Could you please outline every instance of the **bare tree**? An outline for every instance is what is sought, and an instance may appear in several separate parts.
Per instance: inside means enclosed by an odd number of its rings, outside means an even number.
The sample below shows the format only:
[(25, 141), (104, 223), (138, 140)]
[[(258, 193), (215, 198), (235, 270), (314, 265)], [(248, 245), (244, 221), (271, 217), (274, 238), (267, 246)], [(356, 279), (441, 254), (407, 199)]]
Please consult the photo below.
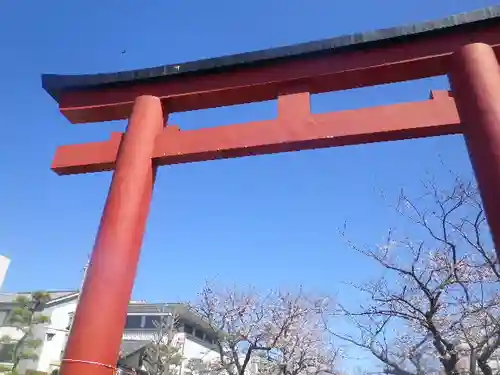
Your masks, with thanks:
[(384, 276), (353, 287), (365, 297), (366, 302), (355, 308), (339, 304), (337, 315), (345, 317), (356, 327), (356, 335), (335, 331), (335, 335), (359, 347), (366, 349), (383, 364), (385, 373), (399, 375), (460, 374), (494, 374), (488, 362), (500, 345), (499, 273), (480, 198), (475, 184), (456, 178), (451, 189), (441, 189), (432, 181), (425, 184), (425, 195), (412, 200), (402, 192), (396, 210), (402, 217), (401, 226), (408, 224), (411, 235), (401, 235), (392, 229), (382, 245), (361, 247), (348, 240), (350, 247), (372, 260), (383, 272)]
[[(298, 293), (286, 293), (275, 291), (263, 295), (253, 290), (240, 292), (235, 289), (217, 290), (207, 285), (200, 294), (198, 302), (192, 306), (193, 310), (204, 318), (214, 332), (215, 343), (220, 354), (217, 359), (209, 362), (205, 372), (222, 373), (229, 375), (262, 374), (280, 374), (289, 375), (316, 374), (322, 372), (333, 372), (338, 353), (329, 341), (322, 317), (322, 312), (327, 306), (327, 300), (323, 298), (313, 298), (305, 295), (302, 291)], [(200, 369), (198, 360), (198, 374)]]

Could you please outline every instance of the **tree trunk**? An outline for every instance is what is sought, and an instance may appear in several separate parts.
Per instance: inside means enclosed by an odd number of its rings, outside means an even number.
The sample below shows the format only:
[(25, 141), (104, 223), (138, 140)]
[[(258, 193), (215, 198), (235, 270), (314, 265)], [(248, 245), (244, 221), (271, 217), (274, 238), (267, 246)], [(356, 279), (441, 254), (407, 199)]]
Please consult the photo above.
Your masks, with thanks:
[(483, 374), (484, 375), (493, 375), (493, 371), (487, 362), (488, 361), (478, 360), (478, 365), (480, 368)]
[(475, 348), (471, 348), (470, 358), (469, 373), (471, 375), (476, 375), (477, 369), (476, 370), (477, 365), (477, 361)]

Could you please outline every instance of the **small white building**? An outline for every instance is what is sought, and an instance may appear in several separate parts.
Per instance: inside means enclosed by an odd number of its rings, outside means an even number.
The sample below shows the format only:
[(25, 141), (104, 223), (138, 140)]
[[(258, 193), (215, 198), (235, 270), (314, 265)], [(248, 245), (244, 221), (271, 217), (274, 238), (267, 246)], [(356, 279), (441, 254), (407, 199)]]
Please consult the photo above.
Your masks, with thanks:
[(10, 259), (2, 255), (0, 255), (0, 291), (2, 287), (5, 280), (10, 263)]
[[(149, 304), (145, 302), (132, 302), (129, 306), (126, 324), (124, 330), (121, 352), (124, 357), (128, 358), (133, 362), (140, 362), (141, 353), (150, 342), (157, 330), (158, 322), (161, 316), (177, 316), (179, 324), (172, 343), (180, 348), (180, 352), (185, 359), (180, 371), (180, 375), (185, 372), (185, 365), (189, 359), (199, 358), (205, 361), (213, 360), (218, 354), (209, 327), (201, 318), (189, 311), (184, 304)], [(42, 313), (50, 318), (50, 324), (37, 326), (33, 335), (43, 342), (38, 349), (38, 357), (36, 361), (24, 360), (18, 368), (22, 372), (28, 369), (50, 373), (54, 370), (59, 368), (76, 307), (79, 293), (75, 291), (48, 291), (52, 299), (46, 304)], [(19, 340), (22, 332), (8, 325), (10, 313), (15, 306), (15, 298), (20, 295), (30, 295), (30, 293), (0, 293), (0, 337), (7, 335), (13, 340)], [(8, 345), (14, 344), (0, 344), (0, 364), (8, 365), (11, 359), (8, 355)]]

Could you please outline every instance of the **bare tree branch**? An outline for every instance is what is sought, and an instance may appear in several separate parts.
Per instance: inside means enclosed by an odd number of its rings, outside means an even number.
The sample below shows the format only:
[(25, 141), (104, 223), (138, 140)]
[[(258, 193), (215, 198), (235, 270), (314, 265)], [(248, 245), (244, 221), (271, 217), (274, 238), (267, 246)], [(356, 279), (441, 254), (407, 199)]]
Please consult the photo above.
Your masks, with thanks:
[[(376, 266), (385, 271), (384, 276), (361, 285), (351, 285), (369, 301), (357, 309), (339, 305), (334, 316), (346, 318), (355, 327), (358, 336), (354, 337), (338, 332), (332, 332), (339, 338), (356, 346), (367, 350), (384, 365), (386, 373), (402, 375), (414, 375), (438, 373), (454, 375), (465, 365), (470, 375), (478, 374), (476, 364), (485, 375), (493, 374), (487, 362), (500, 346), (499, 282), (500, 276), (480, 198), (475, 184), (456, 178), (451, 189), (442, 189), (432, 180), (424, 184), (425, 194), (417, 199), (410, 198), (402, 191), (395, 209), (403, 220), (411, 225), (412, 235), (396, 235), (394, 230), (390, 230), (386, 240), (381, 246), (361, 247), (347, 239), (350, 248), (372, 260)], [(345, 226), (342, 234), (345, 239)]]

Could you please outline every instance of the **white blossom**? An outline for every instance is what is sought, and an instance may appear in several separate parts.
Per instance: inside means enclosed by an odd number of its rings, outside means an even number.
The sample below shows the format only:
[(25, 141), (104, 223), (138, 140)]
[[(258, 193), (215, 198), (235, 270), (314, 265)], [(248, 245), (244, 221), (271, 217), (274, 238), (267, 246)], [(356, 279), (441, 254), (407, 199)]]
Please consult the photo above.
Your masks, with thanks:
[(313, 298), (300, 291), (296, 293), (277, 291), (261, 294), (251, 288), (241, 293), (234, 288), (220, 290), (207, 285), (200, 294), (199, 301), (191, 307), (208, 322), (214, 333), (220, 356), (217, 360), (211, 361), (206, 365), (208, 371), (214, 373), (224, 373), (228, 375), (261, 374), (272, 374), (295, 375), (317, 374), (324, 371), (333, 372), (338, 354), (331, 342), (323, 320), (324, 313), (329, 307), (327, 298)]

